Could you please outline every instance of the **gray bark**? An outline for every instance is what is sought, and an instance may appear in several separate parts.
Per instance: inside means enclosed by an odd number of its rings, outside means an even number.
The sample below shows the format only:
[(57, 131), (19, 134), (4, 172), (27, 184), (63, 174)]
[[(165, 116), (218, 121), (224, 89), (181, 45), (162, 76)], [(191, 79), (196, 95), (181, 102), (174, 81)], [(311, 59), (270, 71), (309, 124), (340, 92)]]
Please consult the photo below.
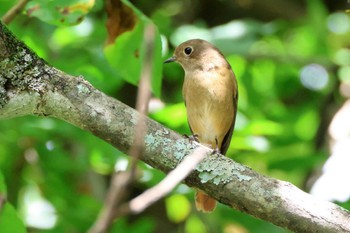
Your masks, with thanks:
[[(81, 77), (74, 77), (49, 66), (21, 42), (19, 41), (0, 23), (0, 119), (12, 118), (27, 115), (35, 115), (53, 117), (64, 120), (80, 128), (92, 133), (103, 140), (111, 144), (117, 149), (127, 153), (133, 142), (135, 126), (141, 116), (133, 109), (97, 90)], [(187, 185), (201, 189), (215, 198), (223, 204), (274, 224), (291, 230), (295, 232), (350, 232), (350, 215), (348, 211), (332, 203), (319, 200), (289, 183), (264, 176), (243, 165), (239, 164), (228, 158), (220, 155), (212, 155), (207, 157), (185, 181)], [(147, 164), (166, 173), (175, 168), (178, 163), (187, 155), (192, 153), (199, 145), (190, 143), (175, 132), (150, 119), (145, 117), (147, 131), (144, 138), (145, 146), (141, 158)]]

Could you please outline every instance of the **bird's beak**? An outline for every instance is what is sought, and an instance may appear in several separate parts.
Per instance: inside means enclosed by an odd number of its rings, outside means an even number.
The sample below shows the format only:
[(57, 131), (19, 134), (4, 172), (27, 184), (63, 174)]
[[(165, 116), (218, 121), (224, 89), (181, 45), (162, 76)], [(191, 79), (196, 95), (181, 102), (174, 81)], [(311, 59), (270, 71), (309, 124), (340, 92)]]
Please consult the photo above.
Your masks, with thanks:
[(164, 63), (168, 63), (176, 61), (176, 57), (174, 56), (171, 57), (164, 61)]

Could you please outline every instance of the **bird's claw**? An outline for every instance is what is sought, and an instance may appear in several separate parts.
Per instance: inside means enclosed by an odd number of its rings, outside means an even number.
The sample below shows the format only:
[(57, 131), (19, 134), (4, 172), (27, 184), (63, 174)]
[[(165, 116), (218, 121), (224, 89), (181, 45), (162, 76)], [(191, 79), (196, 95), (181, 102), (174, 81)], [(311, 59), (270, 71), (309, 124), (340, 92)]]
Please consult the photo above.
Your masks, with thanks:
[(221, 153), (220, 149), (216, 148), (214, 149), (213, 150), (211, 154), (213, 155), (216, 154), (221, 155)]
[(217, 138), (215, 138), (216, 144), (216, 146), (214, 150), (213, 148), (212, 155), (217, 154), (219, 154), (220, 156), (221, 152), (222, 151), (220, 151)]
[(183, 137), (189, 139), (190, 142), (192, 143), (194, 141), (199, 143), (198, 134), (188, 135), (184, 134), (186, 135), (183, 135)]

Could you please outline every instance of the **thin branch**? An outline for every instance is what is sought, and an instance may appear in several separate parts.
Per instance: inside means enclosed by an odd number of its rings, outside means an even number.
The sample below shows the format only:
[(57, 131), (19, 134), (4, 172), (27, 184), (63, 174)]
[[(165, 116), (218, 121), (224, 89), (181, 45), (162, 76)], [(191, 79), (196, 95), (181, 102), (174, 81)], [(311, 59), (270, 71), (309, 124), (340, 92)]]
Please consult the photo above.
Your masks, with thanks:
[(4, 194), (0, 194), (0, 214), (6, 202), (6, 196)]
[(147, 190), (143, 193), (130, 201), (129, 206), (130, 212), (135, 214), (139, 213), (143, 211), (152, 204), (160, 199), (166, 195), (172, 190), (190, 174), (196, 167), (206, 156), (211, 150), (207, 148), (199, 147), (190, 155), (186, 156), (184, 160), (173, 170), (157, 185)]
[(129, 182), (129, 176), (130, 176), (128, 172), (121, 172), (113, 175), (111, 181), (110, 188), (107, 193), (104, 205), (99, 214), (97, 219), (92, 227), (88, 231), (88, 233), (99, 233), (106, 232), (115, 218), (115, 212), (119, 201), (124, 199), (123, 198), (127, 195), (127, 191), (126, 187), (128, 186)]
[(118, 173), (113, 174), (111, 185), (110, 185), (104, 205), (99, 215), (94, 224), (89, 231), (89, 233), (104, 233), (110, 227), (117, 216), (123, 215), (123, 213), (119, 207), (128, 195), (131, 184), (134, 182), (137, 169), (137, 163), (144, 147), (144, 137), (147, 129), (145, 123), (146, 119), (145, 116), (148, 112), (148, 106), (151, 95), (150, 80), (151, 82), (154, 41), (155, 30), (154, 25), (150, 24), (145, 27), (143, 48), (145, 49), (145, 53), (138, 92), (136, 106), (136, 110), (141, 114), (136, 124), (134, 136), (134, 142), (128, 153), (131, 157), (130, 167), (128, 172)]
[[(143, 62), (143, 67), (141, 71), (141, 76), (138, 91), (136, 105), (136, 109), (140, 114), (142, 116), (146, 116), (148, 112), (148, 108), (149, 102), (151, 95), (151, 81), (153, 61), (153, 57), (155, 31), (154, 25), (149, 24), (145, 26), (144, 37), (144, 42), (143, 47), (145, 50), (145, 54)], [(135, 136), (134, 143), (130, 150), (128, 154), (132, 156), (131, 167), (130, 166), (131, 176), (131, 180), (133, 180), (136, 172), (136, 168), (139, 157), (143, 149), (144, 145), (144, 138), (146, 130), (145, 118), (141, 117), (136, 125), (135, 132)]]
[(19, 0), (16, 5), (15, 5), (9, 10), (8, 10), (2, 18), (3, 19), (1, 19), (3, 23), (8, 25), (19, 13), (23, 10), (25, 6), (28, 2), (30, 0)]

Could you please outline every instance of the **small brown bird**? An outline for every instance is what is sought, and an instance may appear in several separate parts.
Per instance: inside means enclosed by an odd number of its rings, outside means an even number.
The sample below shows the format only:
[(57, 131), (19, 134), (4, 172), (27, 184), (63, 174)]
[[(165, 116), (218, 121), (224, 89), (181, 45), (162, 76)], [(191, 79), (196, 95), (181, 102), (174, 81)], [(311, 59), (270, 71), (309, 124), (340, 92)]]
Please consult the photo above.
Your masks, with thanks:
[[(219, 50), (207, 41), (199, 39), (192, 39), (181, 44), (176, 48), (173, 56), (165, 61), (165, 63), (174, 62), (178, 62), (183, 68), (185, 72), (185, 77), (183, 87), (183, 95), (186, 107), (189, 125), (192, 133), (202, 144), (210, 146), (218, 152), (225, 154), (229, 146), (235, 123), (237, 108), (238, 92), (236, 79), (230, 65)], [(214, 210), (216, 206), (216, 200), (201, 191), (197, 191), (195, 199), (197, 209), (204, 212), (210, 212)]]

